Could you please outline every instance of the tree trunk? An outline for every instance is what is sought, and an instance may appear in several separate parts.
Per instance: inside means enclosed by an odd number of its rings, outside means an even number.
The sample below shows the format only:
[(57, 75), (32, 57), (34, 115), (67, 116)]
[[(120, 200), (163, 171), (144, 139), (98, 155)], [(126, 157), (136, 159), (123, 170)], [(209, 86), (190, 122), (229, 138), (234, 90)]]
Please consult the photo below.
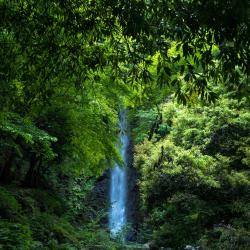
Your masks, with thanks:
[(39, 159), (34, 155), (36, 154), (32, 154), (30, 164), (29, 170), (28, 170), (24, 180), (23, 185), (26, 187), (36, 187), (38, 183), (38, 172), (40, 163), (40, 159)]

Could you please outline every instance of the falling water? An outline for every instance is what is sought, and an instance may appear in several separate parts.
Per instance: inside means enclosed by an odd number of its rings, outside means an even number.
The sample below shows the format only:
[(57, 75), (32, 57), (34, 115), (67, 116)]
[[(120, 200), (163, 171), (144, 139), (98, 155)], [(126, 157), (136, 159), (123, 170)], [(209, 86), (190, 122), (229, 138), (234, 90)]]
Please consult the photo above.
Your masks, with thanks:
[(120, 150), (121, 156), (125, 166), (121, 166), (117, 164), (111, 170), (111, 178), (110, 193), (110, 197), (111, 207), (109, 215), (109, 227), (112, 235), (114, 236), (121, 231), (126, 224), (126, 203), (127, 181), (126, 171), (127, 159), (128, 140), (127, 129), (126, 112), (121, 110), (120, 115), (120, 119), (119, 124), (120, 132), (119, 136), (120, 140)]

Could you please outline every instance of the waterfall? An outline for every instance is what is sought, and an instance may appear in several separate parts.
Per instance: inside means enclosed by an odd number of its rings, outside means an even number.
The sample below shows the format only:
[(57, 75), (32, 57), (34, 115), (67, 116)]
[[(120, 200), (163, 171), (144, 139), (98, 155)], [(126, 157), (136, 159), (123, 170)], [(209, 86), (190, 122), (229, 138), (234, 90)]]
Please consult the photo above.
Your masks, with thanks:
[(129, 143), (127, 132), (127, 126), (126, 113), (124, 110), (120, 112), (119, 127), (120, 131), (119, 135), (120, 141), (120, 151), (122, 159), (124, 163), (124, 167), (117, 164), (111, 169), (110, 197), (111, 206), (109, 214), (109, 226), (112, 236), (116, 236), (126, 224), (127, 220), (126, 215), (126, 209), (127, 175), (126, 171), (127, 161), (127, 157), (128, 141)]

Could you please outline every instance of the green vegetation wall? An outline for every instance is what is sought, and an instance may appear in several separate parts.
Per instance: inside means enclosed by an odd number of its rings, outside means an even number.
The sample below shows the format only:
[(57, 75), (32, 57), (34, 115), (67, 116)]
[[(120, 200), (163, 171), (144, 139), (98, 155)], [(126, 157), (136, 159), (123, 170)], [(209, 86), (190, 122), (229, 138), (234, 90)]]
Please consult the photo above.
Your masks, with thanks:
[(144, 214), (144, 232), (149, 232), (149, 239), (157, 249), (161, 246), (182, 249), (187, 244), (198, 245), (205, 249), (249, 249), (250, 245), (249, 216), (250, 181), (249, 177), (250, 155), (250, 116), (248, 103), (244, 99), (240, 101), (235, 100), (229, 95), (224, 95), (212, 106), (199, 105), (188, 107), (176, 104), (170, 100), (160, 105), (158, 109), (144, 110), (139, 111), (135, 120), (134, 136), (136, 141), (135, 164), (140, 174), (139, 182), (142, 206)]

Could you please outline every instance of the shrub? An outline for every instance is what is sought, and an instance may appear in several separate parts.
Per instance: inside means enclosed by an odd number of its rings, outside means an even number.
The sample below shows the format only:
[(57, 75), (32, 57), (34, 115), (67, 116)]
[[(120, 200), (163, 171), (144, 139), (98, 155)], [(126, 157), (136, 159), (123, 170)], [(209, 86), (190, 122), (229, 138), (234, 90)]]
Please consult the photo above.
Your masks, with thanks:
[(21, 206), (20, 205), (12, 194), (2, 187), (0, 187), (0, 216), (3, 218), (8, 219), (12, 219), (18, 215), (21, 210)]
[(9, 250), (30, 250), (34, 242), (33, 242), (30, 229), (28, 226), (17, 223), (12, 223), (7, 221), (1, 220), (0, 221), (0, 249)]

